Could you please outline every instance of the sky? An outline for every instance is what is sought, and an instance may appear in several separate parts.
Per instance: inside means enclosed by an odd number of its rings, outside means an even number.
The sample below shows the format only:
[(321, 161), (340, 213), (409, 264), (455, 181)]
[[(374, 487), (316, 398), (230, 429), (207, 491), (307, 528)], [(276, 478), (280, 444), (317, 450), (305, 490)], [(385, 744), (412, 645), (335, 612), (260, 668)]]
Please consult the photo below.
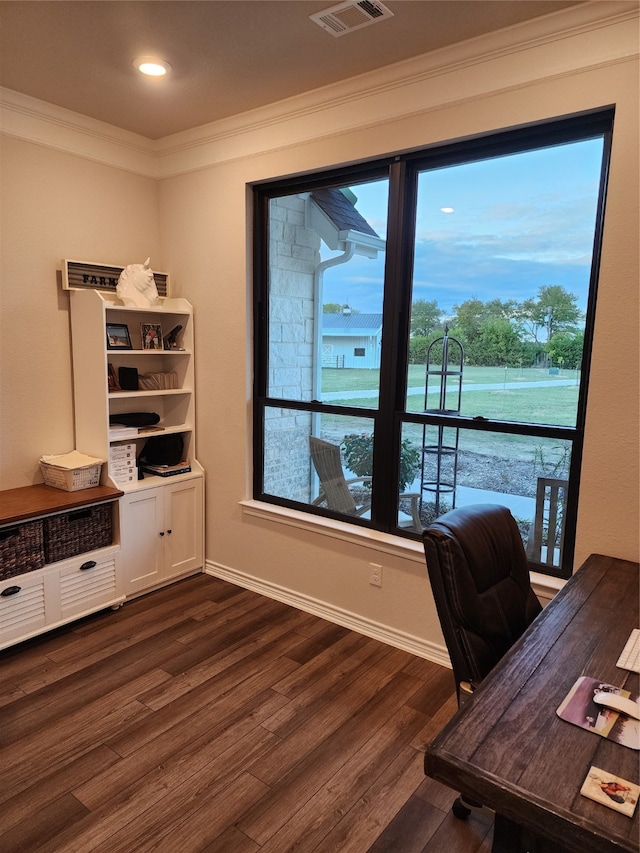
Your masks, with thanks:
[[(558, 284), (577, 296), (577, 304), (584, 312), (588, 289), (603, 144), (600, 138), (423, 172), (419, 175), (412, 301), (435, 299), (448, 317), (454, 313), (454, 306), (470, 298), (523, 300), (537, 295), (540, 286)], [(375, 261), (361, 257), (325, 271), (323, 303), (346, 303), (362, 313), (381, 313), (384, 252)], [(358, 199), (357, 208), (382, 238), (386, 235), (387, 181), (351, 187)]]

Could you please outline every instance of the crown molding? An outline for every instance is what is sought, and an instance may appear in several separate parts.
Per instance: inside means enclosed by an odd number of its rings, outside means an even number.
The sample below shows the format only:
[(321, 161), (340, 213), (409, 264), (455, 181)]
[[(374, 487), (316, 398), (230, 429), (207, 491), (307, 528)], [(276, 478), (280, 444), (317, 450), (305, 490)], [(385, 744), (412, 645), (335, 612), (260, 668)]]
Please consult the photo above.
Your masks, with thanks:
[(161, 177), (169, 177), (184, 172), (293, 147), (429, 112), (447, 106), (602, 67), (638, 58), (638, 0), (596, 2), (575, 7), (404, 61), (245, 113), (164, 138), (159, 143)]
[(119, 168), (152, 178), (159, 178), (159, 163), (154, 141), (114, 126), (6, 88), (0, 87), (0, 133), (91, 160), (102, 164)]
[(639, 0), (596, 0), (438, 50), (241, 114), (155, 141), (22, 94), (0, 88), (0, 131), (8, 135), (152, 178), (164, 178), (337, 136), (501, 92), (638, 58)]

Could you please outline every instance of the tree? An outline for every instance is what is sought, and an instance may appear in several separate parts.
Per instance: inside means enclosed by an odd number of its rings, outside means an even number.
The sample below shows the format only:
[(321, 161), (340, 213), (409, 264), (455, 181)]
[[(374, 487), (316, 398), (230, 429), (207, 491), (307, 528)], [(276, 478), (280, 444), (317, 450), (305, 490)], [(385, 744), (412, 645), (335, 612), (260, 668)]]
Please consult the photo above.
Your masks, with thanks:
[(553, 363), (554, 364), (569, 369), (575, 369), (580, 367), (582, 359), (584, 344), (584, 331), (577, 332), (571, 331), (565, 331), (559, 332), (553, 336), (546, 346), (546, 349)]
[(476, 357), (481, 357), (481, 348), (480, 339), (484, 326), (488, 323), (499, 322), (510, 326), (511, 319), (515, 314), (518, 305), (513, 301), (503, 301), (499, 299), (494, 299), (485, 303), (474, 297), (458, 305), (454, 305), (455, 315), (453, 321), (452, 335), (460, 339), (471, 362), (478, 364), (489, 364), (486, 360), (477, 361)]
[(550, 341), (555, 334), (561, 331), (572, 330), (581, 318), (581, 312), (577, 305), (577, 297), (559, 285), (548, 285), (539, 287), (537, 298), (525, 300), (518, 308), (518, 318), (525, 326), (536, 342), (538, 342), (538, 335), (541, 329), (546, 329), (546, 340)]
[[(428, 336), (416, 335), (411, 337), (409, 341), (409, 364), (420, 364), (424, 365), (426, 361), (427, 349), (432, 342), (443, 335), (442, 331), (437, 330), (433, 332)], [(441, 347), (440, 349), (440, 358), (441, 356)]]
[(454, 305), (455, 314), (452, 325), (455, 331), (454, 334), (462, 339), (463, 344), (466, 348), (472, 345), (479, 333), (482, 320), (484, 315), (485, 305), (482, 301), (476, 298), (472, 298), (458, 305)]
[(342, 314), (342, 305), (335, 303), (327, 303), (323, 305), (323, 314)]
[(439, 308), (436, 300), (428, 301), (421, 299), (412, 303), (411, 312), (411, 324), (410, 328), (411, 336), (418, 336), (427, 337), (441, 324), (442, 312)]
[(522, 345), (519, 335), (507, 318), (488, 318), (482, 323), (479, 334), (469, 352), (469, 360), (476, 365), (495, 366), (515, 366), (519, 364), (522, 353)]
[(539, 291), (539, 302), (544, 309), (547, 331), (547, 340), (551, 340), (555, 333), (568, 330), (580, 320), (581, 313), (577, 305), (577, 297), (560, 286), (542, 286)]

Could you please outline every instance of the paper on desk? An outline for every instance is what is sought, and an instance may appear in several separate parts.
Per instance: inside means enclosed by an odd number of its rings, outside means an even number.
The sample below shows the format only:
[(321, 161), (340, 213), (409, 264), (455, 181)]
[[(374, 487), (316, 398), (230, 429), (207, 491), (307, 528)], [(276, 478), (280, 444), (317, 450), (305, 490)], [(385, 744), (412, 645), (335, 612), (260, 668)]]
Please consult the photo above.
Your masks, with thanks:
[(617, 687), (586, 676), (580, 676), (556, 711), (561, 719), (588, 730), (620, 744), (636, 750), (640, 750), (640, 721), (625, 716), (613, 710), (597, 705), (594, 701), (594, 695), (599, 692), (608, 692), (637, 701), (638, 696)]

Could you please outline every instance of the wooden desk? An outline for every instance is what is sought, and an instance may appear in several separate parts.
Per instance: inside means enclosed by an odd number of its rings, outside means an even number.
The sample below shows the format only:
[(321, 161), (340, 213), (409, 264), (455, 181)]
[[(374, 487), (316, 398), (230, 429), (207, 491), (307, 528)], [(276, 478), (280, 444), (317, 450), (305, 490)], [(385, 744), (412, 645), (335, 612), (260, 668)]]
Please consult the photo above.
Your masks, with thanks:
[[(639, 780), (640, 753), (559, 719), (556, 710), (578, 677), (585, 674), (638, 693), (639, 675), (616, 668), (616, 661), (633, 627), (639, 627), (639, 564), (593, 554), (572, 578), (428, 748), (424, 759), (427, 774), (497, 811), (494, 850), (587, 853), (638, 852), (640, 833), (639, 804), (632, 819), (579, 795), (580, 788), (592, 764), (637, 784)], [(521, 835), (533, 834), (537, 841), (521, 841)]]

